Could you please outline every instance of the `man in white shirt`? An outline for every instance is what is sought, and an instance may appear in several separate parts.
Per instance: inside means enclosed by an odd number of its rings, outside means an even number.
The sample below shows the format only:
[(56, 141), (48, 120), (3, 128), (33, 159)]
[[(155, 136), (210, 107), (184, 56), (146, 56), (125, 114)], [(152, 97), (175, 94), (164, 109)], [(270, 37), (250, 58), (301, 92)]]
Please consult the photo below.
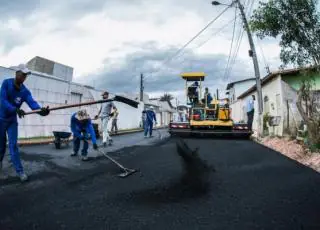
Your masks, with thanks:
[(249, 99), (247, 102), (247, 114), (248, 122), (247, 120), (248, 126), (248, 128), (251, 132), (252, 130), (252, 126), (254, 115), (254, 107), (255, 95), (252, 95), (252, 99)]
[[(108, 129), (108, 123), (112, 116), (113, 116), (112, 111), (112, 109), (116, 109), (116, 107), (113, 102), (105, 102), (104, 104), (103, 102), (99, 111), (98, 115), (95, 116), (96, 119), (100, 117), (102, 122), (102, 126), (103, 142), (104, 147), (106, 147), (108, 141), (109, 146), (111, 145), (113, 141), (109, 134)], [(104, 100), (108, 99), (109, 94), (108, 92), (104, 92), (102, 95), (103, 99)]]

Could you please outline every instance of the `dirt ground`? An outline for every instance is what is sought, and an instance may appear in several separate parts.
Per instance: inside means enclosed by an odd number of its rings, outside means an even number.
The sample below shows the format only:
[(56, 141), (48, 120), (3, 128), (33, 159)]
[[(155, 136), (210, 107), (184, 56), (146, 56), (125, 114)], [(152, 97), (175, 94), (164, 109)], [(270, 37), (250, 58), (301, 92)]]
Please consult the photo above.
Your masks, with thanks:
[(274, 137), (274, 138), (269, 137), (262, 139), (262, 144), (281, 153), (286, 156), (299, 162), (302, 164), (307, 166), (317, 171), (318, 172), (320, 172), (320, 152), (317, 152), (313, 153), (306, 149), (303, 145), (299, 144), (297, 140), (290, 140), (283, 138)]

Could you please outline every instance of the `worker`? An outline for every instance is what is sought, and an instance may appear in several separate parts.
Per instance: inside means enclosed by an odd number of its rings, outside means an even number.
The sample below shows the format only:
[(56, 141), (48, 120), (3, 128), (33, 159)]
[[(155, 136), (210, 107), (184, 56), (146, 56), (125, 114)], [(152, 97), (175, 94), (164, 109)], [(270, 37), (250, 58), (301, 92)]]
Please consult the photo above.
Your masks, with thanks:
[(249, 99), (247, 102), (247, 120), (248, 118), (247, 122), (249, 131), (252, 131), (252, 126), (254, 115), (254, 107), (255, 95), (252, 95), (252, 99)]
[(205, 104), (206, 107), (208, 107), (213, 99), (207, 87), (206, 86), (204, 94), (204, 98), (202, 99), (202, 103)]
[(198, 103), (199, 99), (198, 90), (199, 85), (197, 81), (195, 82), (191, 85), (188, 88), (188, 94), (190, 102), (196, 104), (194, 103)]
[[(103, 142), (103, 146), (106, 147), (107, 145), (107, 140), (109, 146), (112, 145), (113, 140), (112, 139), (109, 134), (108, 129), (108, 123), (111, 117), (113, 116), (112, 109), (116, 109), (116, 107), (112, 101), (110, 102), (108, 102), (102, 103), (102, 107), (101, 105), (98, 115), (95, 116), (95, 119), (99, 119), (98, 118), (101, 112), (101, 114), (100, 119), (101, 117), (102, 125)], [(104, 100), (108, 99), (109, 95), (109, 93), (107, 92), (103, 92), (105, 93), (102, 93), (103, 100)]]
[(21, 118), (25, 116), (25, 111), (20, 108), (25, 101), (31, 110), (40, 110), (39, 115), (43, 116), (47, 116), (50, 112), (48, 107), (41, 107), (33, 98), (31, 93), (24, 83), (27, 78), (32, 72), (23, 64), (21, 64), (16, 67), (15, 78), (6, 79), (2, 82), (1, 89), (0, 112), (0, 177), (5, 180), (6, 176), (2, 171), (2, 162), (6, 151), (7, 135), (9, 140), (9, 151), (11, 156), (11, 160), (14, 166), (16, 172), (18, 176), (22, 182), (28, 180), (28, 176), (24, 171), (24, 169), (21, 163), (20, 156), (17, 143), (18, 133), (18, 126), (17, 115)]
[(92, 123), (90, 117), (87, 112), (86, 110), (80, 110), (72, 115), (71, 120), (71, 130), (73, 134), (73, 152), (70, 156), (77, 156), (80, 147), (80, 143), (81, 139), (84, 142), (81, 154), (82, 155), (81, 160), (84, 161), (88, 161), (88, 156), (87, 158), (89, 144), (88, 141), (91, 140), (93, 144), (93, 148), (97, 151), (98, 147), (96, 143), (96, 137)]
[(149, 132), (149, 137), (152, 137), (153, 126), (153, 122), (154, 120), (156, 125), (157, 123), (156, 116), (154, 111), (154, 107), (152, 106), (147, 110), (146, 111), (146, 116), (144, 130), (144, 137), (147, 138), (148, 130)]
[(112, 132), (114, 132), (116, 135), (118, 132), (117, 121), (119, 112), (118, 111), (116, 107), (113, 112), (112, 121), (111, 133)]

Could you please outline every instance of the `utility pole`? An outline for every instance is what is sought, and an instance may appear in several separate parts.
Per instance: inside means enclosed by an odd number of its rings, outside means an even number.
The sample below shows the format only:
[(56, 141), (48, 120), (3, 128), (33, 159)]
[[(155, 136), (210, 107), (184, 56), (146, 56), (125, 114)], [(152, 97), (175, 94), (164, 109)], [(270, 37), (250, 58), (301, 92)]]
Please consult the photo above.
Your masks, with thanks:
[(219, 100), (219, 89), (216, 89), (217, 100)]
[(144, 77), (142, 73), (141, 72), (140, 79), (140, 101), (143, 101), (143, 97), (144, 85)]
[(254, 69), (255, 73), (256, 81), (257, 94), (258, 104), (258, 110), (259, 114), (258, 119), (258, 136), (259, 138), (262, 134), (262, 116), (263, 110), (262, 91), (261, 84), (259, 67), (255, 48), (250, 30), (244, 11), (244, 7), (243, 6), (240, 2), (240, 0), (235, 0), (236, 4), (237, 3), (240, 10), (244, 25), (247, 32), (250, 48), (251, 49), (249, 53), (253, 60)]

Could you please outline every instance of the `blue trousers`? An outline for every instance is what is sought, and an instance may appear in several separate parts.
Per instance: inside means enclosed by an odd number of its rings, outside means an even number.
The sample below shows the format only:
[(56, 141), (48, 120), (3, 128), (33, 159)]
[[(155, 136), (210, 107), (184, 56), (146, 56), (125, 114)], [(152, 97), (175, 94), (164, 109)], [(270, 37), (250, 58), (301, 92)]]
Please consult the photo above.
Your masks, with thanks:
[(149, 130), (149, 136), (152, 136), (153, 126), (153, 122), (150, 122), (146, 121), (144, 125), (144, 136), (147, 136)]
[[(81, 140), (79, 138), (75, 137), (73, 140), (73, 149), (74, 153), (78, 153), (78, 152), (80, 148), (80, 144)], [(89, 145), (88, 141), (84, 140), (83, 141), (83, 147), (81, 153), (82, 156), (87, 156), (88, 152), (87, 153)]]
[(18, 149), (17, 141), (18, 133), (18, 124), (16, 121), (10, 122), (4, 121), (0, 119), (0, 161), (2, 162), (3, 159), (6, 152), (7, 135), (8, 133), (9, 145), (9, 151), (11, 156), (11, 160), (15, 168), (17, 174), (19, 174), (23, 173), (23, 167), (21, 163), (19, 150)]

